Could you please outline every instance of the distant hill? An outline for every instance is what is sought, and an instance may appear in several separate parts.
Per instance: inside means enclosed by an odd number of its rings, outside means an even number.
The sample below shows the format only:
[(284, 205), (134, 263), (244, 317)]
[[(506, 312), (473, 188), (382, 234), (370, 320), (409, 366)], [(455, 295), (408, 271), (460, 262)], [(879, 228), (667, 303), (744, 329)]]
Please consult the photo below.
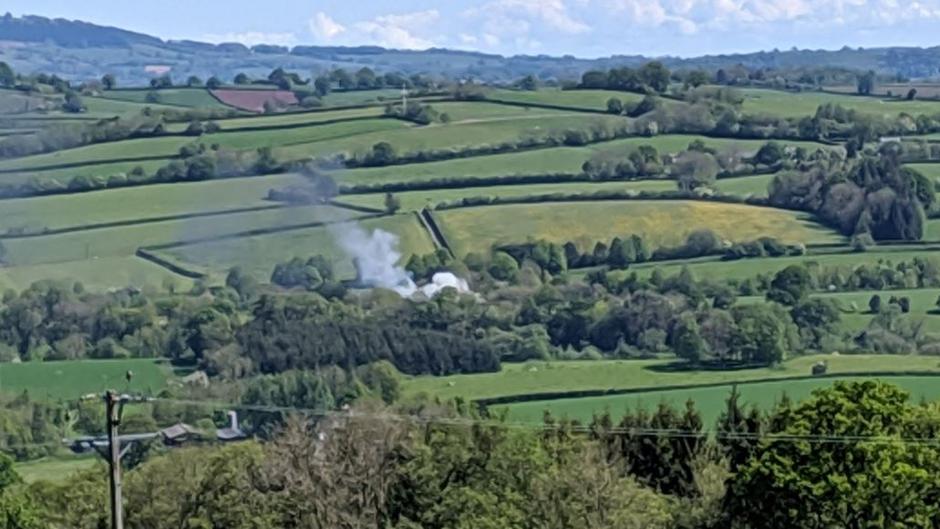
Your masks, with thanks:
[(163, 41), (154, 37), (117, 28), (101, 26), (85, 22), (60, 19), (53, 19), (37, 16), (14, 17), (9, 12), (0, 19), (0, 40), (20, 42), (51, 42), (64, 47), (123, 47), (136, 44), (147, 45), (160, 45)]
[[(145, 67), (157, 65), (169, 67), (173, 77), (181, 79), (193, 74), (204, 78), (213, 75), (229, 80), (240, 71), (259, 78), (277, 67), (305, 73), (337, 67), (358, 68), (369, 66), (379, 71), (394, 71), (474, 78), (489, 81), (507, 81), (532, 73), (544, 79), (575, 79), (588, 69), (638, 65), (652, 58), (636, 55), (620, 55), (597, 59), (581, 59), (570, 56), (504, 56), (475, 52), (432, 48), (420, 51), (388, 49), (376, 46), (343, 47), (339, 46), (297, 46), (291, 49), (282, 46), (258, 45), (250, 48), (239, 43), (214, 44), (191, 41), (166, 41), (153, 36), (84, 22), (33, 16), (14, 17), (8, 14), (0, 18), (0, 59), (9, 63), (18, 71), (54, 73), (74, 81), (95, 78), (106, 72), (116, 74), (122, 86), (145, 85), (151, 76)], [(711, 71), (740, 64), (752, 68), (792, 69), (828, 66), (856, 70), (874, 70), (884, 75), (912, 78), (940, 77), (940, 47), (924, 48), (900, 47), (857, 49), (847, 47), (840, 50), (779, 50), (688, 58), (664, 57), (657, 58), (671, 68), (704, 68)]]

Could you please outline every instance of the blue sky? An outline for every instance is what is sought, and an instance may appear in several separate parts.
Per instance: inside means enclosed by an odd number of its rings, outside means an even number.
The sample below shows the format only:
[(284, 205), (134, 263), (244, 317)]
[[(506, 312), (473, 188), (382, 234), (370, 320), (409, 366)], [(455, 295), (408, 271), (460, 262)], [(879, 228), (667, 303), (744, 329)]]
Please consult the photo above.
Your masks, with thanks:
[(506, 54), (569, 54), (584, 57), (630, 54), (692, 56), (705, 54), (752, 51), (764, 49), (866, 47), (893, 45), (931, 46), (939, 44), (936, 28), (940, 26), (940, 0), (455, 0), (434, 2), (422, 0), (275, 0), (264, 2), (253, 0), (4, 0), (1, 11), (77, 19), (139, 31), (166, 38), (185, 38), (218, 42), (342, 45), (375, 44), (391, 47), (421, 49), (433, 46), (476, 50)]

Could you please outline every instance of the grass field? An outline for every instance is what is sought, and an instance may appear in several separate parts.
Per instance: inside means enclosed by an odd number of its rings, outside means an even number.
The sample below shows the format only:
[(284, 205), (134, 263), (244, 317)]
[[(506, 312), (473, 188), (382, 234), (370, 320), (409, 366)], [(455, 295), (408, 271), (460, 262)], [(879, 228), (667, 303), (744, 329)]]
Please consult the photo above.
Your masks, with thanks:
[(130, 102), (146, 106), (152, 104), (147, 101), (147, 95), (153, 92), (158, 96), (157, 104), (163, 105), (198, 108), (211, 108), (215, 109), (230, 108), (217, 100), (205, 88), (172, 88), (156, 90), (144, 89), (104, 91), (101, 97), (106, 99)]
[(118, 115), (140, 113), (144, 108), (149, 107), (154, 110), (166, 110), (178, 108), (171, 105), (141, 103), (96, 97), (87, 97), (82, 100), (86, 108), (86, 115), (93, 115), (97, 117), (108, 117)]
[(366, 104), (389, 100), (400, 100), (401, 96), (401, 88), (386, 88), (388, 89), (364, 90), (337, 92), (332, 92), (321, 98), (322, 101), (325, 106), (340, 106)]
[(814, 115), (818, 106), (828, 103), (833, 103), (865, 113), (887, 117), (892, 117), (902, 113), (914, 115), (940, 113), (940, 102), (920, 101), (886, 101), (877, 97), (865, 97), (816, 92), (808, 92), (796, 93), (765, 89), (744, 88), (738, 90), (745, 98), (743, 105), (744, 112), (754, 114), (767, 114), (783, 117), (798, 117)]
[(678, 273), (683, 266), (688, 266), (697, 278), (722, 279), (743, 279), (762, 274), (773, 274), (790, 265), (800, 263), (807, 264), (816, 263), (822, 266), (853, 268), (861, 264), (876, 264), (882, 260), (895, 264), (901, 261), (910, 261), (917, 257), (929, 257), (940, 258), (940, 254), (935, 251), (885, 247), (881, 249), (873, 249), (863, 253), (811, 254), (802, 256), (749, 259), (727, 261), (711, 258), (686, 262), (647, 263), (634, 266), (630, 269), (642, 276), (648, 275), (653, 269), (658, 268), (666, 275)]
[[(49, 362), (0, 363), (0, 393), (17, 394), (27, 390), (32, 398), (65, 399), (75, 399), (91, 393), (100, 393), (107, 389), (132, 390), (136, 393), (149, 394), (156, 393), (164, 387), (172, 373), (168, 365), (159, 363), (152, 359), (124, 359), (120, 360), (84, 360)], [(125, 380), (126, 371), (133, 371), (133, 378), (129, 387)]]
[(692, 201), (638, 201), (573, 202), (489, 206), (440, 211), (433, 213), (455, 253), (462, 256), (471, 251), (484, 252), (493, 245), (543, 238), (558, 243), (572, 241), (584, 248), (593, 247), (594, 242), (632, 234), (642, 235), (651, 248), (682, 243), (693, 230), (708, 228), (725, 238), (738, 241), (751, 240), (761, 236), (772, 236), (784, 241), (799, 242), (830, 242), (843, 240), (840, 236), (810, 220), (804, 215), (776, 209), (742, 205)]
[[(868, 313), (868, 303), (873, 295), (879, 295), (886, 304), (892, 296), (909, 297), (911, 304), (911, 312), (904, 317), (909, 321), (923, 324), (926, 332), (940, 333), (940, 315), (931, 313), (937, 308), (936, 303), (940, 294), (940, 289), (932, 288), (925, 289), (909, 289), (828, 293), (816, 294), (812, 297), (834, 300), (844, 312), (841, 316), (842, 326), (848, 332), (857, 333), (865, 329), (869, 324), (875, 315)], [(747, 298), (742, 298), (741, 302), (747, 302)]]
[[(686, 149), (692, 141), (701, 140), (711, 147), (720, 150), (736, 149), (744, 153), (755, 153), (765, 142), (757, 140), (734, 140), (691, 135), (661, 135), (650, 138), (630, 138), (598, 143), (581, 147), (558, 147), (424, 163), (370, 168), (363, 168), (341, 171), (334, 174), (337, 181), (346, 184), (375, 184), (448, 178), (487, 177), (516, 175), (569, 174), (581, 174), (583, 163), (598, 155), (624, 156), (641, 145), (652, 145), (661, 153), (675, 153)], [(728, 186), (732, 192), (749, 188), (753, 192), (766, 193), (766, 186), (759, 183), (764, 178), (768, 184), (772, 177), (766, 176), (743, 182), (721, 181), (719, 187)], [(802, 146), (810, 149), (825, 148), (822, 144), (807, 142), (782, 142), (789, 145)]]
[(13, 468), (24, 480), (28, 484), (40, 481), (59, 482), (80, 471), (100, 466), (102, 473), (106, 472), (104, 461), (96, 454), (81, 455), (64, 455), (58, 456), (52, 456), (32, 461), (16, 463)]
[[(731, 385), (723, 386), (665, 391), (654, 391), (636, 394), (529, 402), (493, 407), (497, 410), (507, 409), (509, 421), (538, 424), (542, 422), (545, 411), (549, 411), (555, 416), (589, 422), (593, 414), (609, 411), (616, 422), (626, 411), (641, 408), (652, 410), (663, 400), (675, 406), (681, 406), (691, 398), (700, 412), (706, 429), (711, 430), (726, 405), (726, 401), (732, 389)], [(785, 393), (790, 398), (797, 401), (808, 397), (812, 390), (830, 386), (836, 379), (827, 378), (739, 385), (743, 404), (751, 404), (769, 412)], [(899, 386), (910, 393), (914, 403), (922, 399), (937, 400), (940, 396), (940, 376), (886, 376), (877, 379)], [(859, 377), (845, 377), (838, 380), (855, 381), (868, 379)]]
[[(220, 126), (223, 131), (242, 128), (297, 126), (333, 121), (371, 117), (379, 117), (383, 115), (383, 109), (379, 107), (370, 107), (368, 108), (312, 112), (304, 112), (221, 119), (213, 121)], [(180, 132), (188, 128), (188, 123), (174, 123), (167, 127), (170, 132)]]
[[(556, 193), (569, 194), (609, 191), (660, 191), (677, 189), (674, 180), (640, 180), (638, 181), (604, 182), (582, 182), (543, 184), (525, 184), (453, 189), (428, 190), (394, 193), (399, 199), (404, 210), (418, 210), (447, 201), (451, 201), (466, 197), (513, 197)], [(359, 195), (345, 195), (341, 196), (341, 202), (375, 208), (384, 208), (385, 193), (370, 193)]]
[(70, 195), (56, 195), (10, 200), (5, 201), (0, 209), (0, 234), (15, 230), (38, 232), (44, 229), (55, 229), (101, 223), (233, 209), (237, 208), (278, 205), (265, 199), (269, 189), (301, 184), (307, 180), (296, 174), (282, 174), (259, 177), (249, 177), (186, 183), (162, 184), (114, 189)]
[[(323, 140), (339, 140), (340, 144), (344, 138), (367, 136), (371, 133), (382, 135), (397, 129), (410, 129), (410, 125), (399, 120), (385, 119), (336, 123), (326, 126), (316, 126), (259, 131), (223, 132), (201, 136), (198, 141), (207, 145), (218, 144), (229, 149), (254, 149), (267, 146), (272, 147), (319, 142), (334, 145)], [(182, 136), (144, 138), (98, 144), (17, 159), (0, 161), (0, 169), (18, 171), (46, 166), (96, 162), (103, 164), (128, 158), (149, 157), (169, 158), (178, 154), (180, 147), (194, 142), (194, 138)], [(0, 182), (10, 181), (11, 175), (0, 175)], [(42, 176), (42, 172), (33, 172), (32, 176)]]
[(774, 177), (773, 173), (764, 175), (745, 176), (719, 179), (714, 186), (719, 191), (728, 194), (744, 196), (749, 195), (766, 197), (768, 194), (768, 188)]
[(626, 103), (635, 103), (641, 101), (644, 96), (636, 93), (605, 90), (562, 90), (546, 88), (535, 91), (529, 91), (507, 90), (503, 89), (490, 91), (486, 96), (491, 99), (514, 102), (562, 106), (577, 109), (597, 111), (607, 111), (607, 101), (612, 98), (617, 98)]
[(35, 178), (39, 178), (43, 180), (56, 180), (64, 184), (68, 183), (70, 179), (76, 176), (99, 176), (108, 177), (119, 174), (128, 174), (138, 166), (145, 171), (145, 174), (152, 174), (169, 162), (165, 159), (151, 160), (124, 162), (97, 163), (76, 167), (68, 167), (57, 169), (35, 170), (26, 170), (18, 172), (0, 174), (0, 183), (9, 184), (24, 184)]
[[(207, 270), (222, 273), (237, 264), (260, 279), (268, 280), (275, 265), (295, 257), (309, 257), (315, 255), (322, 255), (332, 260), (338, 274), (348, 280), (355, 276), (350, 256), (345, 255), (336, 242), (336, 236), (342, 236), (342, 230), (336, 228), (316, 227), (187, 246), (163, 251), (158, 254), (183, 264), (191, 264)], [(398, 249), (405, 261), (411, 254), (426, 254), (434, 251), (435, 247), (427, 232), (413, 214), (401, 214), (395, 216), (364, 220), (356, 223), (365, 230), (383, 229), (399, 237)]]
[(828, 362), (828, 373), (837, 374), (894, 371), (901, 369), (907, 371), (940, 374), (940, 358), (923, 356), (904, 356), (901, 363), (897, 355), (812, 355), (793, 358), (776, 367), (758, 368), (729, 371), (712, 371), (704, 370), (688, 371), (667, 369), (674, 360), (598, 360), (542, 362), (536, 361), (519, 364), (504, 364), (500, 372), (439, 377), (430, 376), (410, 377), (403, 382), (403, 394), (410, 396), (425, 393), (443, 399), (462, 397), (469, 399), (479, 399), (548, 392), (617, 389), (654, 389), (665, 386), (719, 384), (771, 378), (800, 377), (809, 375), (814, 364), (822, 359)]
[(104, 461), (96, 454), (76, 455), (63, 453), (62, 455), (52, 456), (36, 460), (16, 463), (13, 468), (27, 484), (43, 481), (55, 483), (61, 482), (75, 473), (100, 466), (101, 473), (107, 472)]
[(183, 290), (192, 286), (193, 280), (178, 275), (160, 266), (137, 257), (125, 256), (47, 264), (0, 267), (0, 289), (23, 290), (35, 282), (48, 279), (62, 281), (68, 284), (80, 281), (88, 291), (103, 291), (131, 286), (161, 288), (167, 280)]
[(915, 164), (909, 164), (906, 166), (916, 170), (929, 178), (934, 179), (940, 178), (940, 163), (919, 163)]
[(614, 116), (584, 115), (571, 116), (563, 114), (534, 120), (520, 119), (508, 120), (499, 118), (432, 125), (399, 130), (367, 133), (359, 135), (277, 149), (278, 156), (290, 159), (296, 159), (308, 156), (341, 153), (353, 154), (368, 151), (375, 144), (382, 141), (388, 142), (400, 153), (429, 150), (457, 149), (466, 147), (492, 145), (525, 137), (539, 137), (547, 133), (572, 129), (587, 129), (591, 127), (601, 127), (610, 128), (622, 125), (626, 119)]
[(24, 238), (1, 239), (7, 250), (6, 261), (13, 267), (49, 263), (95, 260), (108, 257), (121, 257), (132, 256), (139, 247), (171, 243), (179, 241), (215, 238), (255, 229), (271, 229), (291, 225), (347, 219), (359, 214), (350, 210), (316, 205), (236, 213), (224, 213), (207, 217), (146, 223)]

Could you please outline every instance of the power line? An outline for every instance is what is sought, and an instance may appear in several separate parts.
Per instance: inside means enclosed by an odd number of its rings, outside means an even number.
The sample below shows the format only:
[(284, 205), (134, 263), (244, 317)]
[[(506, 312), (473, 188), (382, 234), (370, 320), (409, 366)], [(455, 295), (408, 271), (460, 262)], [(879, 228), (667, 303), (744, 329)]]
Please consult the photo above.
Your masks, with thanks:
[(438, 424), (460, 426), (488, 426), (521, 429), (595, 434), (628, 435), (640, 437), (695, 438), (716, 438), (724, 440), (738, 440), (788, 442), (804, 442), (822, 444), (851, 444), (858, 443), (889, 444), (912, 444), (940, 446), (940, 438), (930, 437), (906, 437), (836, 434), (805, 434), (734, 432), (713, 429), (703, 430), (694, 430), (622, 427), (618, 426), (604, 428), (578, 424), (552, 424), (528, 422), (517, 422), (461, 417), (433, 417), (386, 412), (374, 413), (355, 411), (336, 411), (288, 406), (264, 405), (254, 405), (162, 398), (149, 399), (155, 402), (165, 402), (233, 410), (278, 413), (294, 413), (317, 418), (370, 418), (422, 424)]

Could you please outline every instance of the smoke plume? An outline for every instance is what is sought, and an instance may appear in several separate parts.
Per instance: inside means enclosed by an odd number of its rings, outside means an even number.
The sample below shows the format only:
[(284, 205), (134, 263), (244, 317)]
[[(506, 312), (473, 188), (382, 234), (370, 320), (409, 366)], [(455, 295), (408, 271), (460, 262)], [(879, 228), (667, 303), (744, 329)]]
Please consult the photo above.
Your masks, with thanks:
[(357, 271), (357, 281), (360, 285), (389, 289), (406, 298), (424, 297), (429, 299), (447, 287), (455, 288), (462, 293), (470, 292), (467, 282), (449, 272), (441, 272), (434, 274), (430, 283), (419, 288), (405, 269), (398, 264), (402, 256), (398, 249), (399, 238), (393, 234), (378, 228), (369, 232), (354, 223), (341, 223), (328, 226), (330, 233), (342, 250), (352, 259)]

